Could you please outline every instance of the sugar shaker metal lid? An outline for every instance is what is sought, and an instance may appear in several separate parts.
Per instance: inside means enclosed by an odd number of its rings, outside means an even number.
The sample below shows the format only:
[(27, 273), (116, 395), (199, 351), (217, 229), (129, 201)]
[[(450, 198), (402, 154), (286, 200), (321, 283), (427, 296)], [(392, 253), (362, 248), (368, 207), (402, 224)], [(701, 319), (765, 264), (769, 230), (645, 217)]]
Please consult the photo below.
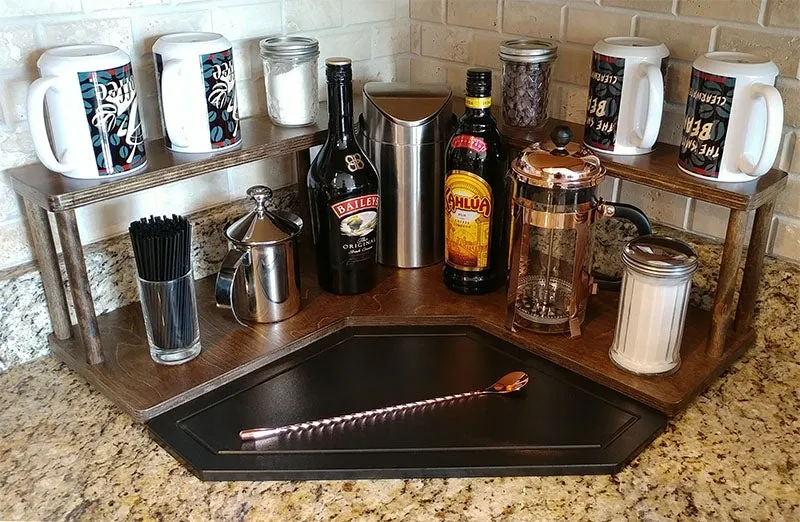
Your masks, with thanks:
[(520, 182), (545, 188), (576, 189), (597, 186), (603, 179), (606, 172), (598, 157), (590, 152), (583, 144), (571, 141), (572, 133), (569, 127), (560, 125), (552, 129), (550, 141), (535, 143), (523, 150), (521, 154), (513, 160), (511, 166), (516, 178)]
[(504, 40), (500, 45), (499, 55), (501, 59), (509, 61), (530, 63), (534, 63), (554, 61), (557, 56), (557, 44), (547, 40), (523, 39)]
[(295, 237), (301, 232), (303, 225), (302, 219), (294, 214), (286, 212), (271, 211), (266, 208), (267, 202), (272, 198), (272, 189), (262, 185), (257, 185), (247, 189), (247, 194), (255, 203), (255, 208), (250, 212), (230, 225), (225, 232), (226, 238), (232, 242), (242, 246), (267, 245), (281, 243)]
[(653, 235), (645, 235), (633, 239), (624, 246), (622, 255), (623, 261), (626, 265), (641, 273), (659, 277), (676, 277), (693, 273), (698, 268), (698, 261), (696, 252), (690, 245), (684, 242), (670, 237)]

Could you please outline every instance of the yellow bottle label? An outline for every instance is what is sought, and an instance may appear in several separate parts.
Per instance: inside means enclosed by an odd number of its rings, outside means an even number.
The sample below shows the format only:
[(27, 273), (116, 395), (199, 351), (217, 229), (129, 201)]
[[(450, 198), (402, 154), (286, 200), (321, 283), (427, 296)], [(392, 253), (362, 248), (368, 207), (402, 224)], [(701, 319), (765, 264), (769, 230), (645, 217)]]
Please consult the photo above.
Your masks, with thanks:
[(449, 172), (445, 182), (445, 260), (447, 264), (456, 269), (467, 271), (476, 271), (488, 269), (489, 264), (489, 251), (493, 205), (491, 187), (484, 179), (469, 172), (460, 170), (454, 170)]
[(473, 109), (483, 109), (491, 107), (492, 103), (491, 96), (487, 97), (465, 97), (465, 107)]

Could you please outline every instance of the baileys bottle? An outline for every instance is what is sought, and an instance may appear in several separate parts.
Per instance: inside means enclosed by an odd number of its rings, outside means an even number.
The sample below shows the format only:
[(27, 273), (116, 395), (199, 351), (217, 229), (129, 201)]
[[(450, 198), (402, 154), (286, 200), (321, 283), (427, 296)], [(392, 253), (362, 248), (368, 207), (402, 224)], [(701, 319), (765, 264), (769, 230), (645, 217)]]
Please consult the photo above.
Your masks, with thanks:
[(316, 251), (318, 282), (324, 290), (337, 294), (356, 294), (371, 290), (376, 282), (377, 258), (376, 239), (379, 205), (379, 184), (377, 172), (357, 142), (353, 130), (352, 101), (352, 71), (351, 60), (347, 58), (330, 58), (325, 61), (328, 86), (329, 132), (325, 143), (311, 165), (307, 179), (313, 238)]

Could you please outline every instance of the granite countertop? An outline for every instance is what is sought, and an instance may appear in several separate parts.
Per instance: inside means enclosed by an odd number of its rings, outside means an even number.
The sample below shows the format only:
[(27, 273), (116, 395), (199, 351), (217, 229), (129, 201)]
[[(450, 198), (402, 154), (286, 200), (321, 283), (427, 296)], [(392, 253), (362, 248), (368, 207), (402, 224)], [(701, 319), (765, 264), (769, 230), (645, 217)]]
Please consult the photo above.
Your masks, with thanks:
[[(0, 520), (110, 519), (165, 520), (347, 520), (357, 517), (364, 520), (671, 520), (675, 519), (800, 520), (800, 267), (767, 259), (756, 321), (757, 343), (682, 414), (670, 420), (667, 429), (629, 465), (615, 476), (592, 476), (289, 482), (200, 482), (149, 437), (145, 427), (134, 422), (69, 369), (49, 356), (0, 374)], [(718, 249), (697, 247), (701, 256), (717, 256)]]

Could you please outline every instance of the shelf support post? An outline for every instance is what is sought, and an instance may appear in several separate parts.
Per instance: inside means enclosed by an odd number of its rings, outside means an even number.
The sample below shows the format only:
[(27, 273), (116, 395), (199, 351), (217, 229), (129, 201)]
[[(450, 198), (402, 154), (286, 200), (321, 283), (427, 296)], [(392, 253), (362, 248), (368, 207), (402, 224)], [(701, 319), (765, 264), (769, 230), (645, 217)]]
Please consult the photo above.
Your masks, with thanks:
[(91, 365), (99, 364), (103, 362), (102, 346), (89, 282), (85, 264), (84, 255), (74, 210), (55, 213), (56, 221), (69, 282), (75, 311), (87, 361)]
[(731, 209), (727, 227), (715, 298), (713, 303), (710, 329), (706, 351), (709, 355), (719, 359), (723, 354), (733, 318), (733, 303), (739, 266), (741, 261), (744, 241), (747, 212), (743, 210)]
[(69, 339), (72, 335), (71, 323), (62, 276), (55, 247), (51, 228), (47, 213), (44, 209), (29, 201), (24, 199), (24, 207), (31, 237), (33, 252), (43, 285), (46, 302), (54, 334), (59, 340)]
[(750, 328), (762, 275), (764, 259), (775, 205), (775, 199), (764, 204), (756, 210), (744, 269), (743, 280), (740, 292), (734, 324), (734, 330), (738, 333), (744, 333)]

